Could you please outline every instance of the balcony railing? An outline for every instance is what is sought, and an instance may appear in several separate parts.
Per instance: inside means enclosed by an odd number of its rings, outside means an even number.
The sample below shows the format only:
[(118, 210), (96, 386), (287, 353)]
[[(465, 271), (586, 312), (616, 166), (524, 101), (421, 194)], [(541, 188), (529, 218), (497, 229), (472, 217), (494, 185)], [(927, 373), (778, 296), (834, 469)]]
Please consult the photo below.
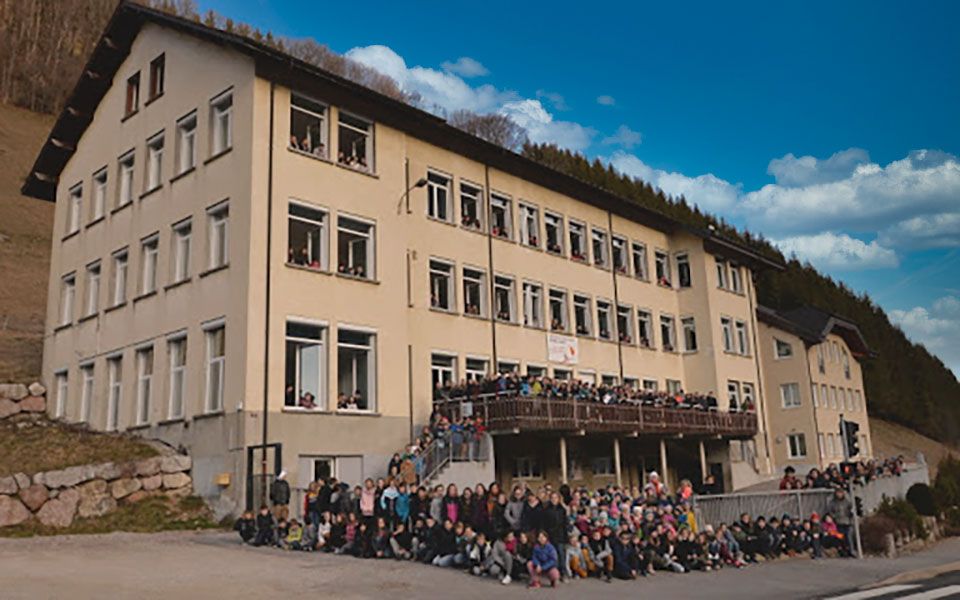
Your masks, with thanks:
[(561, 399), (538, 396), (502, 395), (490, 394), (459, 398), (442, 398), (433, 400), (435, 409), (452, 420), (462, 416), (482, 416), (489, 431), (499, 433), (530, 431), (674, 435), (718, 435), (731, 438), (750, 438), (758, 432), (757, 415), (753, 412), (724, 412), (691, 408), (668, 408), (631, 403), (611, 404), (573, 399)]

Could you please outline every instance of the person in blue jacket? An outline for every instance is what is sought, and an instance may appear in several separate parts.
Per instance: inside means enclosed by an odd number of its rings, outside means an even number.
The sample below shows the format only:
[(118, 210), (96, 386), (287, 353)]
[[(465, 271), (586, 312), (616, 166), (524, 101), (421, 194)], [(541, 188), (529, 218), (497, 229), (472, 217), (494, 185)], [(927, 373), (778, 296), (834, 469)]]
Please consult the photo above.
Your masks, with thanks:
[(548, 578), (552, 587), (555, 587), (560, 577), (560, 573), (558, 568), (559, 562), (558, 555), (555, 547), (550, 543), (549, 538), (546, 532), (540, 531), (537, 537), (537, 543), (533, 550), (531, 560), (527, 563), (527, 567), (530, 577), (530, 587), (535, 588), (541, 587), (540, 577), (545, 574)]

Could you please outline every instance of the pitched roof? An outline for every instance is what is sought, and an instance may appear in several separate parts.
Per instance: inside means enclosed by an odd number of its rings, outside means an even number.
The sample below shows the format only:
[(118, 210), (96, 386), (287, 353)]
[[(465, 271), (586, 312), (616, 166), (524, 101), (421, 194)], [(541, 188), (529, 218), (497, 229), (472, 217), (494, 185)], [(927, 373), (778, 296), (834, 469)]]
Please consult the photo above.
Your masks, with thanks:
[(812, 306), (807, 305), (780, 312), (764, 306), (757, 306), (757, 317), (761, 321), (797, 335), (809, 343), (813, 344), (823, 342), (829, 333), (833, 333), (844, 339), (854, 356), (858, 358), (876, 356), (875, 352), (870, 349), (858, 326), (853, 321)]
[(783, 263), (764, 256), (741, 244), (708, 230), (684, 224), (660, 212), (549, 167), (458, 129), (437, 116), (380, 93), (243, 36), (213, 28), (126, 0), (122, 0), (113, 14), (22, 187), (22, 194), (49, 201), (54, 201), (58, 179), (91, 121), (95, 110), (112, 84), (112, 80), (144, 24), (150, 22), (179, 31), (240, 52), (254, 59), (258, 76), (288, 87), (317, 95), (429, 143), (476, 160), (496, 169), (580, 200), (628, 219), (667, 233), (685, 231), (702, 238), (708, 251), (733, 258), (754, 269), (783, 269)]

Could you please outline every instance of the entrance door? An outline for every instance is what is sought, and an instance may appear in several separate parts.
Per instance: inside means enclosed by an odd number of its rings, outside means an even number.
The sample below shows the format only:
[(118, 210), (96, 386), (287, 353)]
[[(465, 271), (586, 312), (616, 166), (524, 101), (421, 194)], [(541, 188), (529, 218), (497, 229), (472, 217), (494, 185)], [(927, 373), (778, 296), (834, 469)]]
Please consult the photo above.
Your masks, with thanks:
[(262, 504), (269, 504), (269, 487), (282, 469), (282, 444), (276, 443), (266, 445), (266, 459), (264, 463), (264, 449), (263, 445), (251, 446), (247, 448), (246, 510), (251, 510)]

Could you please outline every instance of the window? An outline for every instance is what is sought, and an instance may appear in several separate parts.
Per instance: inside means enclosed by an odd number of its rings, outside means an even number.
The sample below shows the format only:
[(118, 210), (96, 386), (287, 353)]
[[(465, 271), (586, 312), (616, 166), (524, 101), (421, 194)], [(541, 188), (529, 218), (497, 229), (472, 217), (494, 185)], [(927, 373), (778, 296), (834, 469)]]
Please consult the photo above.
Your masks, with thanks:
[(546, 376), (547, 372), (546, 368), (542, 366), (527, 364), (526, 369), (526, 373), (528, 377), (535, 378), (541, 378)]
[(520, 240), (522, 244), (533, 247), (539, 247), (540, 239), (539, 216), (539, 212), (537, 208), (531, 205), (519, 203), (520, 215)]
[(320, 270), (327, 270), (327, 215), (324, 211), (291, 201), (288, 206), (288, 263)]
[(638, 379), (633, 377), (624, 377), (623, 383), (624, 387), (630, 390), (639, 390), (639, 383), (640, 383)]
[(112, 257), (112, 306), (118, 306), (126, 302), (127, 273), (128, 269), (128, 251), (124, 249), (115, 253)]
[(728, 317), (721, 317), (721, 322), (723, 346), (725, 352), (734, 352), (734, 346), (733, 325), (732, 320)]
[(543, 302), (542, 287), (538, 284), (527, 282), (523, 282), (524, 325), (531, 327), (541, 328), (544, 326), (542, 310), (543, 310)]
[(146, 147), (147, 149), (147, 169), (145, 185), (145, 191), (148, 192), (154, 190), (162, 185), (162, 164), (164, 144), (164, 136), (162, 132), (148, 139)]
[(481, 381), (486, 377), (489, 371), (487, 359), (467, 358), (465, 362), (465, 376), (468, 381)]
[(788, 434), (787, 438), (788, 444), (788, 457), (792, 459), (797, 459), (806, 457), (806, 451), (805, 435), (801, 433), (795, 433), (793, 434)]
[(688, 254), (678, 254), (676, 258), (678, 282), (680, 288), (688, 288), (692, 285), (690, 264)]
[(577, 379), (581, 382), (586, 384), (595, 385), (596, 383), (596, 373), (592, 370), (582, 369), (577, 372)]
[(858, 389), (855, 392), (855, 399), (857, 410), (865, 410), (861, 393)]
[(716, 259), (717, 282), (718, 288), (722, 289), (726, 289), (727, 285), (727, 264), (724, 260)]
[(373, 138), (374, 126), (372, 122), (366, 120), (341, 111), (338, 116), (339, 122), (339, 135), (338, 140), (339, 146), (338, 163), (360, 170), (373, 172), (374, 168), (374, 142)]
[(799, 384), (795, 383), (780, 384), (780, 392), (783, 408), (795, 408), (800, 406), (801, 402)]
[(542, 478), (540, 464), (536, 457), (525, 456), (527, 457), (516, 457), (513, 472), (513, 477), (518, 479), (533, 478)]
[(285, 363), (285, 406), (307, 409), (322, 409), (326, 407), (326, 388), (324, 375), (326, 360), (325, 330), (321, 325), (305, 322), (287, 321), (285, 330), (286, 340)]
[(654, 348), (654, 337), (652, 317), (651, 312), (644, 310), (638, 310), (638, 338), (642, 347), (647, 348)]
[(730, 276), (730, 290), (738, 294), (743, 292), (741, 269), (738, 265), (731, 263), (729, 272)]
[(627, 256), (627, 240), (618, 236), (612, 236), (611, 240), (612, 254), (612, 263), (614, 268), (618, 273), (627, 274), (629, 268)]
[(835, 363), (839, 361), (839, 345), (835, 342), (831, 342), (830, 346), (831, 352), (831, 362)]
[(586, 240), (585, 233), (586, 229), (584, 224), (571, 220), (569, 223), (570, 255), (572, 259), (585, 262), (587, 258)]
[(164, 90), (165, 62), (165, 55), (163, 53), (150, 62), (149, 100), (153, 100), (163, 94)]
[(327, 128), (326, 124), (327, 108), (322, 104), (297, 94), (291, 94), (290, 127), (290, 137), (289, 148), (323, 158), (328, 158), (327, 145)]
[(609, 302), (601, 300), (596, 300), (597, 312), (597, 331), (599, 339), (608, 340), (612, 339), (611, 322), (611, 306)]
[(730, 411), (737, 411), (740, 407), (740, 386), (738, 382), (730, 380), (727, 387), (728, 397), (728, 405)]
[(191, 246), (192, 226), (191, 221), (188, 219), (173, 226), (173, 242), (172, 283), (178, 283), (187, 280), (190, 276)]
[(454, 310), (454, 287), (453, 266), (449, 263), (435, 259), (431, 259), (429, 264), (430, 278), (431, 307), (437, 309), (448, 311)]
[(61, 282), (60, 305), (60, 312), (59, 325), (63, 326), (72, 323), (73, 319), (74, 306), (76, 291), (76, 277), (75, 273), (70, 273), (62, 278)]
[(375, 334), (359, 331), (339, 329), (338, 337), (338, 409), (375, 411), (375, 358), (374, 354)]
[(832, 433), (827, 433), (828, 440), (828, 444), (827, 444), (830, 457), (831, 456), (835, 456), (838, 454), (838, 450), (836, 442), (836, 434)]
[(824, 408), (829, 408), (829, 397), (828, 388), (826, 384), (821, 384), (820, 389), (820, 399), (821, 403)]
[(136, 421), (137, 425), (142, 425), (148, 423), (150, 418), (150, 406), (152, 390), (153, 364), (153, 347), (140, 349), (136, 353), (137, 383), (137, 402)]
[(515, 319), (515, 295), (514, 280), (510, 278), (501, 276), (494, 276), (494, 291), (495, 313), (497, 320), (508, 322), (513, 322)]
[(815, 383), (811, 385), (811, 396), (812, 404), (815, 408), (819, 406), (819, 402), (818, 385)]
[(744, 382), (741, 386), (743, 405), (743, 410), (752, 410), (755, 408), (754, 393), (754, 388), (753, 384)]
[(119, 159), (118, 167), (119, 169), (119, 187), (117, 203), (117, 208), (122, 207), (131, 203), (133, 199), (134, 177), (134, 162), (135, 154), (131, 152)]
[(684, 317), (681, 319), (681, 323), (683, 331), (684, 343), (684, 351), (689, 352), (695, 352), (698, 348), (696, 332), (695, 318), (691, 316), (692, 317)]
[(519, 368), (519, 363), (515, 361), (507, 360), (500, 360), (497, 364), (497, 373), (509, 375), (510, 374), (518, 374), (520, 369)]
[(852, 410), (852, 395), (849, 390), (841, 388), (841, 392), (843, 399), (843, 408), (846, 410)]
[(563, 241), (564, 237), (563, 226), (563, 218), (559, 215), (545, 211), (544, 216), (546, 235), (546, 247), (547, 251), (559, 255), (563, 255)]
[(737, 342), (737, 349), (739, 354), (744, 355), (749, 355), (749, 341), (747, 333), (747, 324), (743, 321), (735, 321), (735, 326)]
[(661, 338), (664, 351), (673, 352), (677, 350), (676, 339), (676, 334), (675, 321), (673, 317), (668, 315), (660, 315), (660, 322)]
[(570, 381), (572, 378), (572, 371), (568, 369), (554, 368), (553, 371), (553, 378), (560, 381)]
[(117, 431), (119, 424), (119, 408), (122, 398), (122, 356), (116, 356), (107, 359), (108, 373), (108, 400), (106, 424), (106, 431)]
[(581, 295), (574, 295), (574, 310), (576, 333), (580, 335), (588, 336), (592, 335), (592, 330), (591, 301), (589, 297)]
[(85, 423), (89, 423), (90, 419), (91, 409), (94, 396), (94, 368), (93, 364), (87, 364), (80, 367), (81, 379), (81, 407), (79, 420)]
[(615, 471), (612, 457), (608, 456), (601, 457), (596, 457), (591, 460), (592, 471), (594, 476), (610, 476), (615, 474)]
[(592, 248), (594, 264), (600, 267), (607, 267), (609, 263), (607, 239), (607, 235), (605, 231), (594, 228), (592, 231)]
[(653, 379), (643, 379), (642, 384), (643, 390), (649, 392), (656, 392), (658, 389), (658, 382)]
[(374, 242), (374, 225), (354, 219), (340, 216), (338, 220), (338, 255), (339, 273), (367, 279), (375, 279)]
[(472, 268), (464, 267), (462, 279), (463, 279), (464, 313), (469, 315), (480, 316), (486, 316), (486, 275), (483, 271)]
[(512, 239), (512, 225), (511, 200), (507, 197), (493, 193), (490, 195), (491, 201), (491, 234), (504, 239)]
[(68, 374), (66, 370), (55, 374), (55, 383), (54, 387), (56, 396), (55, 401), (55, 417), (61, 419), (65, 417), (67, 409), (68, 397)]
[(830, 386), (830, 396), (831, 408), (838, 409), (837, 387), (833, 386)]
[(104, 217), (106, 212), (107, 194), (107, 169), (104, 168), (93, 175), (93, 191), (91, 207), (91, 222), (96, 221)]
[(176, 150), (177, 174), (185, 173), (196, 167), (196, 140), (197, 118), (196, 110), (195, 111), (177, 121), (176, 131), (177, 139)]
[(792, 344), (776, 338), (774, 339), (775, 345), (775, 358), (780, 359), (791, 358), (793, 354)]
[(481, 190), (477, 187), (469, 184), (461, 183), (460, 187), (461, 207), (461, 222), (464, 227), (476, 230), (483, 230), (483, 225), (481, 220), (483, 213), (482, 208)]
[(208, 247), (209, 251), (208, 264), (210, 270), (227, 266), (229, 258), (228, 222), (229, 216), (229, 205), (221, 204), (208, 210)]
[(433, 353), (431, 356), (431, 372), (433, 389), (454, 384), (456, 381), (456, 357), (451, 355), (445, 354)]
[(157, 283), (158, 241), (158, 236), (154, 235), (141, 242), (141, 271), (140, 294), (144, 295), (152, 293), (156, 291)]
[(221, 324), (210, 328), (205, 331), (206, 345), (206, 378), (205, 401), (205, 412), (210, 413), (222, 411), (224, 406), (225, 362), (225, 327)]
[(681, 381), (672, 379), (666, 379), (666, 389), (669, 394), (673, 395), (682, 393), (682, 385)]
[(69, 191), (68, 209), (66, 225), (66, 234), (68, 235), (79, 231), (82, 211), (82, 185), (77, 185)]
[(634, 242), (632, 245), (632, 252), (633, 272), (635, 277), (645, 280), (648, 279), (648, 271), (646, 246), (642, 244)]
[(169, 378), (169, 394), (168, 419), (182, 418), (184, 414), (184, 405), (186, 384), (187, 338), (185, 336), (168, 340)]
[(216, 156), (229, 150), (232, 146), (232, 91), (228, 90), (210, 101), (210, 116), (211, 138), (210, 152), (211, 156)]
[(617, 308), (617, 330), (620, 342), (626, 344), (633, 344), (633, 328), (632, 307), (620, 305)]
[(819, 432), (818, 437), (819, 457), (822, 459), (827, 456), (827, 452), (825, 434)]
[(817, 352), (817, 359), (818, 369), (821, 374), (825, 374), (825, 364), (823, 348), (823, 344), (819, 344), (816, 346)]
[(91, 316), (97, 313), (99, 309), (100, 281), (101, 281), (101, 263), (98, 261), (90, 264), (86, 268), (86, 300), (84, 312), (84, 316)]
[(669, 259), (667, 253), (660, 251), (655, 251), (655, 273), (658, 284), (665, 287), (672, 287), (672, 279)]
[(842, 363), (844, 374), (846, 379), (851, 379), (851, 371), (850, 366), (849, 355), (845, 349), (842, 352)]
[(428, 216), (440, 220), (447, 222), (453, 222), (453, 212), (450, 205), (451, 190), (452, 180), (448, 177), (432, 171), (427, 174), (427, 198), (428, 196), (427, 208)]
[(566, 291), (558, 289), (549, 289), (549, 305), (552, 331), (560, 331), (564, 332), (568, 331), (568, 318), (567, 295)]
[(129, 116), (137, 112), (139, 107), (140, 72), (138, 72), (127, 79), (125, 103), (125, 116)]

